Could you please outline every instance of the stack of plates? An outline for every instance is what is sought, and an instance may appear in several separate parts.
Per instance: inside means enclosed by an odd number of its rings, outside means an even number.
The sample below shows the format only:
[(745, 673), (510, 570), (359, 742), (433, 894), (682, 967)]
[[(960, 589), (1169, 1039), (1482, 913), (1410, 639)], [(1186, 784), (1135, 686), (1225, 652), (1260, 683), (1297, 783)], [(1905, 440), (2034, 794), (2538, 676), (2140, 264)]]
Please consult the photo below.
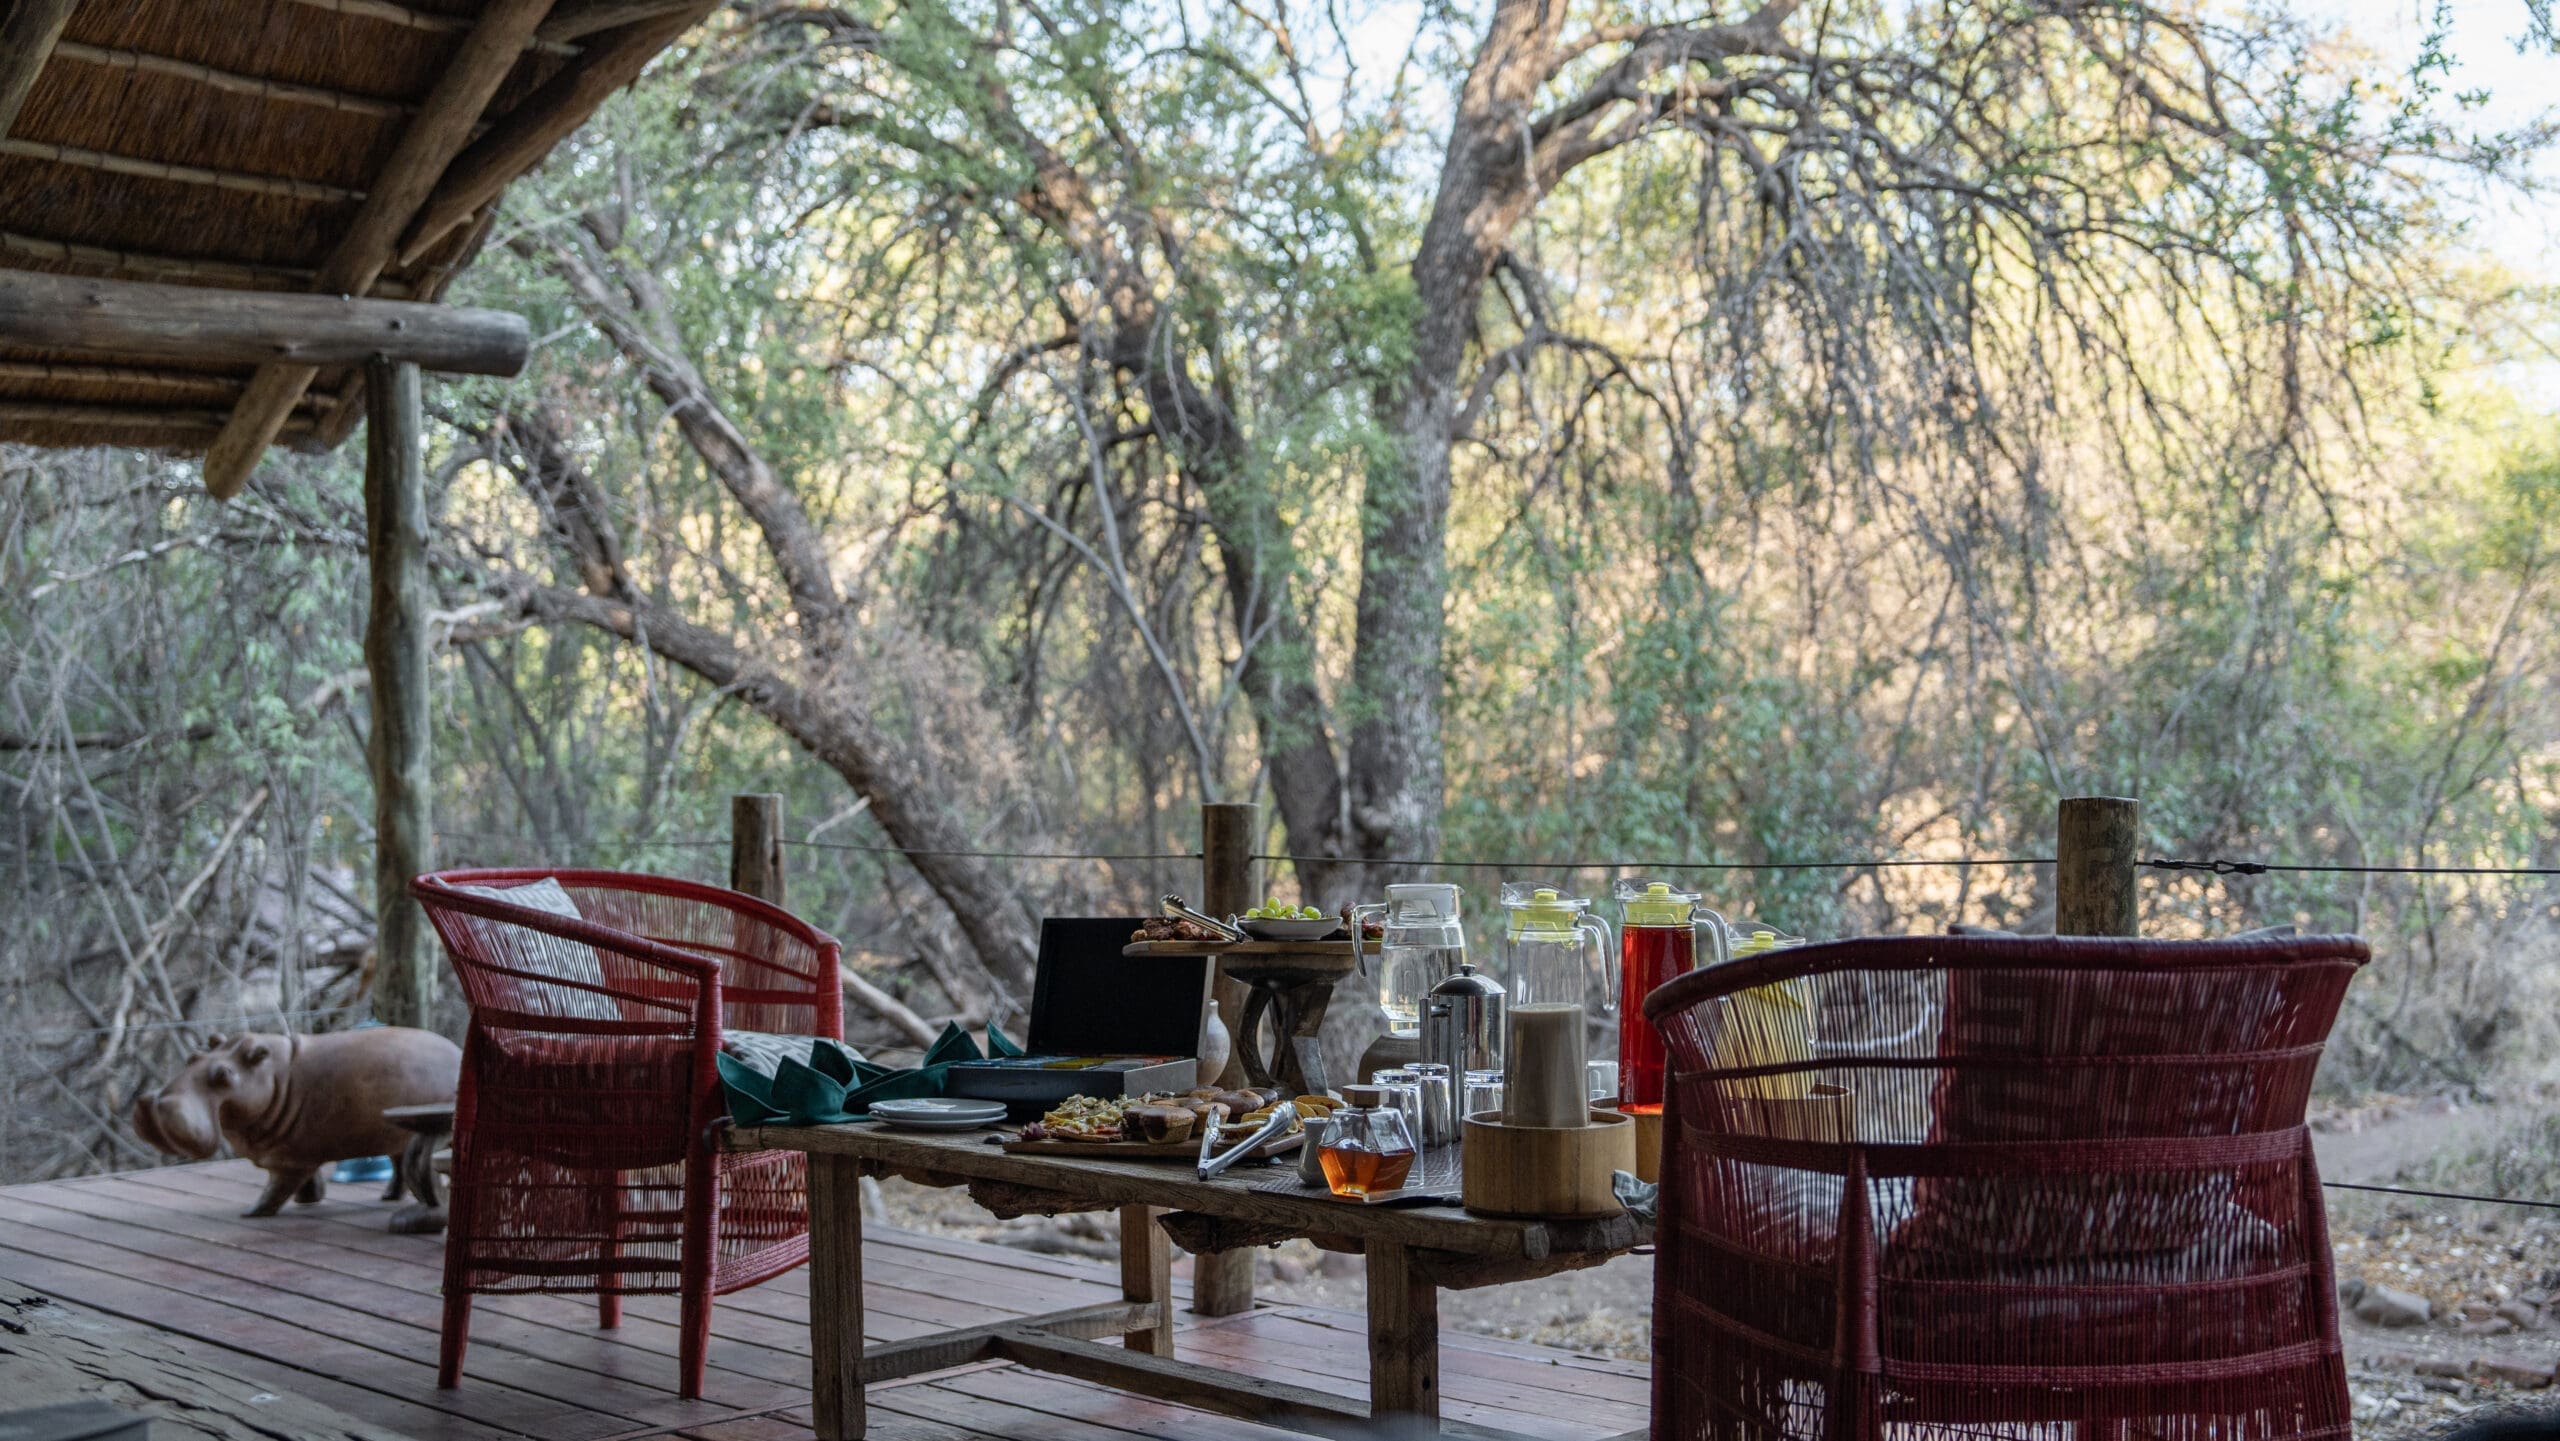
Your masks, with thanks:
[(955, 1098), (923, 1098), (874, 1102), (868, 1109), (869, 1117), (893, 1126), (922, 1130), (968, 1130), (995, 1124), (1005, 1119), (1006, 1109), (1001, 1102)]

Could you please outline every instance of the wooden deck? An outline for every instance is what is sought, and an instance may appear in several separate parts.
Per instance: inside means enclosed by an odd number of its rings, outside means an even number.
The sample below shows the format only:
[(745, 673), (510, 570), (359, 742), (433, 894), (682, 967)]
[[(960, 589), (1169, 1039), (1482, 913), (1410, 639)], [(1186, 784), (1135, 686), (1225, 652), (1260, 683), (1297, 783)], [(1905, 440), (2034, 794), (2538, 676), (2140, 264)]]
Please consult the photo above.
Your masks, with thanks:
[[(619, 1332), (597, 1330), (587, 1297), (481, 1297), (462, 1388), (435, 1389), (440, 1240), (388, 1235), (382, 1226), (391, 1208), (358, 1188), (336, 1187), (329, 1201), (259, 1222), (240, 1219), (258, 1190), (258, 1174), (242, 1162), (219, 1163), (0, 1188), (0, 1298), (37, 1294), (159, 1329), (176, 1351), (421, 1441), (626, 1441), (662, 1436), (705, 1441), (806, 1441), (806, 1277), (798, 1271), (718, 1302), (705, 1398), (691, 1403), (675, 1397), (674, 1297), (631, 1298)], [(1268, 1441), (1291, 1433), (1002, 1365), (983, 1365), (871, 1388), (872, 1436), (880, 1441)], [(880, 1341), (1119, 1298), (1117, 1268), (905, 1231), (867, 1229), (864, 1262), (867, 1340)], [(1451, 1331), (1443, 1338), (1443, 1415), (1452, 1422), (1565, 1440), (1622, 1434), (1646, 1424), (1645, 1368)], [(1359, 1315), (1315, 1308), (1265, 1306), (1243, 1316), (1206, 1320), (1183, 1313), (1177, 1353), (1350, 1397), (1365, 1397), (1366, 1331)]]

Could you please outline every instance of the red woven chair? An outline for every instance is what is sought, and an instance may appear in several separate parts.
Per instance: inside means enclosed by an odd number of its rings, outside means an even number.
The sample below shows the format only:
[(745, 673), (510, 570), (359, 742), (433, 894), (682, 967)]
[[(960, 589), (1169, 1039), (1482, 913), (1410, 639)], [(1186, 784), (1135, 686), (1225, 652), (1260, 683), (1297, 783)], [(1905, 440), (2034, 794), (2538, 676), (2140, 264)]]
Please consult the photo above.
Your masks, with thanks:
[(713, 1297), (767, 1280), (807, 1258), (805, 1159), (793, 1152), (722, 1153), (713, 1142), (726, 1113), (714, 1064), (725, 1029), (841, 1038), (838, 944), (779, 908), (734, 891), (651, 876), (587, 870), (474, 870), (419, 876), (411, 886), (443, 940), (472, 1012), (457, 1100), (439, 1385), (458, 1385), (475, 1292), (596, 1292), (602, 1326), (617, 1326), (624, 1294), (680, 1294), (680, 1394), (701, 1393)]
[(2356, 938), (2159, 942), (2072, 938), (1912, 937), (1847, 941), (1765, 954), (1677, 978), (1645, 1001), (1671, 1053), (1654, 1311), (1654, 1438), (1952, 1436), (2239, 1441), (2348, 1436), (2350, 1421), (2323, 1204), (2304, 1116), (2314, 1071), (2348, 983), (2369, 952)]

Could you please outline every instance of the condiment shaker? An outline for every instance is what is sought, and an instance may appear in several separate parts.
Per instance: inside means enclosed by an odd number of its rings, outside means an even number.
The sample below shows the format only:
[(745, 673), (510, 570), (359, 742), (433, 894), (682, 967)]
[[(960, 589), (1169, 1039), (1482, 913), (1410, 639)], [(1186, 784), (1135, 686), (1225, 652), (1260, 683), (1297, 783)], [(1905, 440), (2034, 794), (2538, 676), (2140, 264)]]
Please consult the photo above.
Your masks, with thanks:
[(1318, 1116), (1302, 1122), (1304, 1140), (1299, 1155), (1298, 1178), (1302, 1186), (1316, 1187), (1329, 1185), (1322, 1164), (1322, 1148), (1328, 1137), (1331, 1122), (1329, 1116)]

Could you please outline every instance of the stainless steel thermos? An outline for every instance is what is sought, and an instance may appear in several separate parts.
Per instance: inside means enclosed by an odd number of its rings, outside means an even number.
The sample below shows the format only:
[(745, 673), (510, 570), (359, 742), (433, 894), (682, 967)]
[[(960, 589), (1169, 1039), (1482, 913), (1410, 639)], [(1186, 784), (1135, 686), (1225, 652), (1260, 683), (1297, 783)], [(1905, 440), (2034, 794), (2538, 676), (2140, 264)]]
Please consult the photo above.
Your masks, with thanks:
[(1504, 986), (1465, 962), (1424, 996), (1420, 1026), (1420, 1059), (1447, 1067), (1447, 1074), (1455, 1079), (1475, 1070), (1499, 1070), (1503, 1063), (1506, 996)]

